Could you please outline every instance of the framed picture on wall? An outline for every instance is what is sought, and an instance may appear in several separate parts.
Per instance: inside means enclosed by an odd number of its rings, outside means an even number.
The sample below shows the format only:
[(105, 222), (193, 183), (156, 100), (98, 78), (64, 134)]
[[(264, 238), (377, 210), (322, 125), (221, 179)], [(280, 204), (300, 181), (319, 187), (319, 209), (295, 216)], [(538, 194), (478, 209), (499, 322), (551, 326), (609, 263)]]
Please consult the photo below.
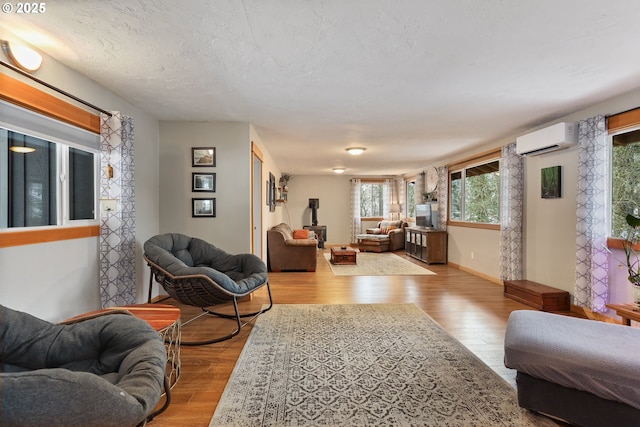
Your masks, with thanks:
[(546, 199), (557, 198), (561, 198), (561, 166), (552, 166), (554, 167), (541, 168), (541, 197)]
[(216, 167), (216, 151), (215, 147), (192, 147), (192, 167)]
[(216, 192), (216, 173), (196, 173), (192, 173), (192, 192)]
[(276, 186), (275, 177), (270, 171), (269, 176), (269, 188), (268, 195), (269, 205), (269, 209), (270, 213), (275, 211), (276, 203)]
[(192, 217), (216, 217), (216, 198), (192, 198)]

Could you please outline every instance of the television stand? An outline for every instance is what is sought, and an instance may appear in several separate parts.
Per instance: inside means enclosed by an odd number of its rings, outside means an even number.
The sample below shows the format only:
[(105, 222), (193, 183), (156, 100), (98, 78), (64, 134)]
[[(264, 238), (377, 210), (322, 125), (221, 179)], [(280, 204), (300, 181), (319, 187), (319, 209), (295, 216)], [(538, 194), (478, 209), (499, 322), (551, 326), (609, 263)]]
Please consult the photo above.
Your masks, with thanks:
[(428, 228), (412, 227), (405, 227), (405, 248), (407, 255), (420, 260), (428, 264), (437, 263), (447, 264), (447, 232)]

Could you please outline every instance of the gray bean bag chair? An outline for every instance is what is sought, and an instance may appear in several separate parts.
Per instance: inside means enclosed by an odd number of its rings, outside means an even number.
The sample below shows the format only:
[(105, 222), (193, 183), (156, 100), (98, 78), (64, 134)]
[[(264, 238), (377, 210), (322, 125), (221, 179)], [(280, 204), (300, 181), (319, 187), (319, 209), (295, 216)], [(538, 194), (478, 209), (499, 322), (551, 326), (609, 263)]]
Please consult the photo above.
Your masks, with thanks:
[(144, 422), (161, 398), (166, 366), (166, 351), (159, 335), (148, 323), (129, 314), (118, 313), (96, 317), (70, 324), (53, 324), (24, 313), (0, 306), (0, 426), (72, 426), (85, 427), (112, 426), (116, 427), (135, 426)]

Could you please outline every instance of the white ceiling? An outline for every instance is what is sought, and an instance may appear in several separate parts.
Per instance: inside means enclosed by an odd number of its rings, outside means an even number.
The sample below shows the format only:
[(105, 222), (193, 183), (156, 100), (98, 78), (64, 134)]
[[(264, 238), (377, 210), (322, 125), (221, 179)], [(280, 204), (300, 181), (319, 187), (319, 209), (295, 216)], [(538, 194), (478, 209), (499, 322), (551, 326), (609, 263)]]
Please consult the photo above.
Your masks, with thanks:
[[(251, 121), (281, 170), (294, 174), (326, 174), (335, 166), (346, 166), (348, 175), (401, 174), (547, 122), (587, 106), (640, 87), (640, 2), (636, 0), (249, 0), (49, 0), (42, 15), (1, 14), (0, 24), (65, 64), (81, 72), (158, 119), (193, 121)], [(344, 149), (350, 146), (367, 146), (367, 152), (358, 158), (347, 155)]]

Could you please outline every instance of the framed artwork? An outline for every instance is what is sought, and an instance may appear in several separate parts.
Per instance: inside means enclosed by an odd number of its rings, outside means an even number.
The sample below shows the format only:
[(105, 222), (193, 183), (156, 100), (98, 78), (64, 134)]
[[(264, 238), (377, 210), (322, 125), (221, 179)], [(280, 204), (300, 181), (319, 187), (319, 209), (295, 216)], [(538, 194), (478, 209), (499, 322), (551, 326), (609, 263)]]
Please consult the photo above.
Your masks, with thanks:
[(270, 199), (269, 195), (271, 186), (270, 185), (270, 181), (268, 180), (266, 180), (265, 197), (267, 207), (268, 206), (270, 206)]
[(276, 203), (276, 184), (275, 177), (270, 171), (269, 176), (269, 190), (268, 195), (269, 205), (269, 209), (270, 213), (275, 211)]
[(192, 192), (216, 192), (216, 173), (203, 173), (194, 172), (192, 175)]
[(192, 167), (216, 167), (216, 151), (215, 147), (192, 147)]
[(561, 198), (561, 166), (552, 166), (554, 167), (541, 168), (541, 197), (546, 199), (557, 198)]
[(192, 198), (192, 217), (216, 217), (216, 198)]

